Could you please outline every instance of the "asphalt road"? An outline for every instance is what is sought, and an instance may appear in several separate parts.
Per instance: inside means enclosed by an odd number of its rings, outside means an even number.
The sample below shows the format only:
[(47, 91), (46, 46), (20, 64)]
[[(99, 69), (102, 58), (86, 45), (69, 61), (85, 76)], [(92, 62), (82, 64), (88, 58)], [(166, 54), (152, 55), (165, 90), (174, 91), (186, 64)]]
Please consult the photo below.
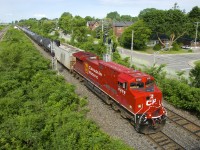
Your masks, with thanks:
[(151, 66), (155, 63), (157, 64), (155, 65), (165, 64), (167, 65), (165, 69), (169, 74), (173, 76), (177, 74), (175, 73), (178, 71), (185, 71), (185, 75), (187, 78), (190, 71), (193, 67), (193, 62), (196, 60), (200, 60), (200, 49), (196, 49), (195, 52), (196, 53), (180, 54), (161, 54), (157, 53), (153, 54), (148, 54), (140, 53), (136, 51), (131, 51), (126, 49), (120, 48), (118, 48), (119, 52), (122, 56), (123, 57), (132, 57), (132, 62), (130, 63), (137, 65), (135, 66), (140, 66), (144, 65), (147, 66)]

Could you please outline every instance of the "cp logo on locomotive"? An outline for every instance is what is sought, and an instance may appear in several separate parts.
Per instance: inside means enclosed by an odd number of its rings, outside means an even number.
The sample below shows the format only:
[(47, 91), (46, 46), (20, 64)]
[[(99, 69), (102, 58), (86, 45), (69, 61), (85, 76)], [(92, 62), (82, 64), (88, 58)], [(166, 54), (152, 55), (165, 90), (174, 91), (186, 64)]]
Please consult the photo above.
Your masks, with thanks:
[(84, 65), (85, 73), (88, 74), (89, 72), (89, 68), (88, 63), (84, 63)]
[(154, 95), (152, 93), (150, 96), (150, 99), (146, 101), (146, 105), (149, 106), (153, 105), (156, 101), (156, 99), (154, 99)]

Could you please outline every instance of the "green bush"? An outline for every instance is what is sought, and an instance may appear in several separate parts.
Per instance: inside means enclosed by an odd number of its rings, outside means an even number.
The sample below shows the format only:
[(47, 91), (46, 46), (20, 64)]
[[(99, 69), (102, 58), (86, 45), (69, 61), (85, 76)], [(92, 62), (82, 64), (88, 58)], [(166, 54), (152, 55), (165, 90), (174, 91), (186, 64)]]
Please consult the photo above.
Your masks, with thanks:
[(171, 45), (173, 46), (172, 50), (177, 51), (181, 50), (180, 49), (180, 46), (175, 42)]
[(192, 87), (187, 84), (187, 82), (185, 82), (185, 79), (180, 78), (180, 80), (175, 79), (166, 77), (166, 73), (163, 70), (165, 65), (162, 65), (157, 67), (154, 65), (155, 66), (148, 68), (147, 66), (144, 70), (144, 71), (153, 76), (154, 76), (158, 85), (161, 89), (163, 93), (164, 100), (168, 101), (169, 102), (176, 107), (195, 113), (199, 118), (200, 116), (200, 89), (198, 88)]
[(156, 44), (153, 48), (153, 50), (157, 51), (161, 50), (161, 45), (160, 44)]
[(112, 138), (100, 131), (99, 127), (93, 122), (85, 118), (87, 110), (83, 107), (87, 100), (78, 97), (75, 93), (75, 87), (65, 82), (64, 78), (59, 76), (49, 69), (50, 61), (45, 60), (33, 46), (29, 40), (25, 37), (23, 33), (17, 30), (9, 30), (2, 42), (0, 44), (0, 75), (0, 136), (0, 149), (79, 149), (131, 149), (120, 141), (112, 139)]

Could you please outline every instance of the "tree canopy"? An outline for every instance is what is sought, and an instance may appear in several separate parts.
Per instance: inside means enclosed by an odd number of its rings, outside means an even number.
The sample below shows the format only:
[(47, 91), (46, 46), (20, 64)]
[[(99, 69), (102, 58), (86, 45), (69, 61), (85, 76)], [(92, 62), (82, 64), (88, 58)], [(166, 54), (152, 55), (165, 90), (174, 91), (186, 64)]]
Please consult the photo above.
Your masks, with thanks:
[(109, 18), (113, 20), (120, 20), (120, 14), (116, 11), (112, 12), (111, 12), (107, 14), (106, 18)]
[(71, 14), (68, 12), (64, 12), (59, 19), (58, 23), (60, 28), (65, 31), (67, 32), (65, 33), (71, 33), (72, 31), (72, 22), (73, 18), (72, 14)]
[[(189, 28), (187, 16), (181, 11), (177, 9), (171, 10), (173, 9), (167, 10), (158, 10), (152, 9), (146, 13), (142, 15), (142, 19), (143, 19), (145, 23), (147, 23), (150, 28), (151, 28), (153, 32), (157, 34), (159, 40), (164, 46), (168, 46), (169, 47), (179, 38), (185, 34), (189, 31), (188, 26)], [(159, 38), (159, 34), (165, 34), (169, 39), (169, 45), (165, 45), (168, 43), (164, 43), (160, 37)]]
[(142, 49), (146, 48), (146, 42), (148, 41), (151, 34), (151, 30), (143, 20), (140, 20), (138, 21), (131, 26), (126, 29), (125, 30), (122, 35), (120, 39), (120, 44), (125, 47), (128, 48), (132, 47), (131, 46), (132, 34), (133, 31), (133, 40), (134, 46), (133, 44), (134, 49)]

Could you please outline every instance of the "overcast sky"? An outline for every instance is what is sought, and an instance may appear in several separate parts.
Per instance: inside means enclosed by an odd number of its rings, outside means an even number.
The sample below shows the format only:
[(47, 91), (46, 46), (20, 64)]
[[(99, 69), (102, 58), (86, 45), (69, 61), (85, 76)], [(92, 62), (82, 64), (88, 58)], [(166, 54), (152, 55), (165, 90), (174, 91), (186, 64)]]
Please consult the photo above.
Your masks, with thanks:
[(153, 8), (167, 10), (172, 8), (176, 2), (181, 10), (185, 9), (187, 14), (194, 6), (200, 7), (200, 0), (0, 0), (0, 22), (11, 22), (17, 20), (32, 18), (36, 18), (39, 19), (43, 17), (46, 17), (50, 19), (59, 18), (63, 12), (70, 12), (73, 16), (78, 15), (82, 17), (89, 16), (97, 18), (101, 18), (106, 17), (107, 13), (111, 12), (116, 11), (121, 15), (130, 15), (134, 17), (138, 15), (140, 11), (146, 8)]

